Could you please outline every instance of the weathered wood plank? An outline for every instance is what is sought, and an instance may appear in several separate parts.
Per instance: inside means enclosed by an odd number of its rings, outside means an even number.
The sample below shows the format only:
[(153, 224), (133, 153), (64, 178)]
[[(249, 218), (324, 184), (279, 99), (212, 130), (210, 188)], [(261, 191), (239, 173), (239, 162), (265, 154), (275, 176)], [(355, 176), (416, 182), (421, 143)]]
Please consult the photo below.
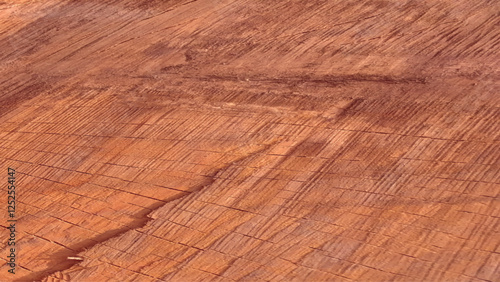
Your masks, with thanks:
[[(152, 1), (74, 1), (68, 0), (12, 1), (0, 2), (0, 157), (3, 169), (14, 167), (17, 173), (17, 274), (11, 275), (5, 262), (0, 267), (0, 280), (93, 281), (494, 281), (500, 277), (499, 195), (500, 71), (499, 44), (500, 4), (496, 1), (246, 1), (242, 0)], [(2, 239), (10, 236), (7, 229), (1, 231)], [(10, 247), (4, 244), (1, 253), (6, 255)]]

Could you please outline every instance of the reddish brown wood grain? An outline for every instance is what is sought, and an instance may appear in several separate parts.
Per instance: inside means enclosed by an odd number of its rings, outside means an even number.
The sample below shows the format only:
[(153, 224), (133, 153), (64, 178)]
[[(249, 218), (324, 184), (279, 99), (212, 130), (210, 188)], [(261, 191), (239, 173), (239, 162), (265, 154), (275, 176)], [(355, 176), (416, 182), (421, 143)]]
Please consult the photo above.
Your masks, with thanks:
[[(500, 82), (499, 78), (500, 6), (497, 1), (245, 1), (241, 0), (155, 1), (80, 1), (62, 0), (12, 1), (0, 2), (0, 157), (3, 169), (16, 167), (18, 187), (18, 264), (15, 275), (10, 275), (4, 262), (0, 267), (0, 281), (47, 281), (495, 281), (500, 277), (499, 194)], [(1, 260), (5, 262), (8, 246), (3, 244)], [(1, 229), (2, 238), (8, 237), (8, 230)]]

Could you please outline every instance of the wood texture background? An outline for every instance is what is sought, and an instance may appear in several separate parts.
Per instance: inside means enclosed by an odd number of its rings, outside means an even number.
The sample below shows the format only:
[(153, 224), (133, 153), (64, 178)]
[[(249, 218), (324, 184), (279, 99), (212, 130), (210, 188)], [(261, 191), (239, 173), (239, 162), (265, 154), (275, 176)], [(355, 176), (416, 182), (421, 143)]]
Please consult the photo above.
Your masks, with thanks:
[[(500, 131), (500, 3), (494, 0), (308, 1), (220, 0), (170, 1), (54, 0), (0, 2), (0, 161), (7, 182), (7, 167), (16, 167), (18, 182), (18, 274), (10, 276), (4, 263), (0, 265), (0, 280), (89, 281), (500, 281), (499, 135)], [(8, 229), (0, 230), (1, 239), (8, 237)], [(66, 259), (71, 256), (83, 257), (83, 262)], [(7, 254), (7, 246), (3, 243), (0, 254)]]

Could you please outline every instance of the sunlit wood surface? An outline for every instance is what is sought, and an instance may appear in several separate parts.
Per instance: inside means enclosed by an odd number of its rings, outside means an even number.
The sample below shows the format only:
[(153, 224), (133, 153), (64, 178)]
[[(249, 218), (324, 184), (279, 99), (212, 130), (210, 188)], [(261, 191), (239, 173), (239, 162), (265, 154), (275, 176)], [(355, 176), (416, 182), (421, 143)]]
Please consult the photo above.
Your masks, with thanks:
[[(2, 238), (0, 281), (281, 281), (499, 281), (500, 273), (500, 146), (500, 2), (492, 0), (400, 0), (266, 1), (262, 0), (134, 1), (7, 0), (0, 3), (0, 148), (2, 200), (6, 196), (7, 166), (17, 169), (17, 224), (18, 264), (15, 276), (8, 273), (5, 263), (8, 247)], [(0, 237), (7, 238), (8, 230), (1, 228)]]

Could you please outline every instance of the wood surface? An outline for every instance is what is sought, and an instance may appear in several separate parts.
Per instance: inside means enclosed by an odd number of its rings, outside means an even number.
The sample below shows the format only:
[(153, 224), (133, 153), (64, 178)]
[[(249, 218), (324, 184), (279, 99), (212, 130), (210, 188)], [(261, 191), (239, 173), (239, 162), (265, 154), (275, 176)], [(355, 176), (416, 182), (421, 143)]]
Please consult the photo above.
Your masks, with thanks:
[(6, 259), (8, 230), (1, 228), (0, 281), (481, 281), (500, 281), (500, 107), (500, 2), (496, 0), (307, 0), (175, 0), (171, 1), (65, 0), (9, 0), (0, 2), (0, 150), (2, 199), (6, 198), (7, 167), (15, 167), (17, 174), (17, 229), (18, 263), (15, 276), (7, 272)]

